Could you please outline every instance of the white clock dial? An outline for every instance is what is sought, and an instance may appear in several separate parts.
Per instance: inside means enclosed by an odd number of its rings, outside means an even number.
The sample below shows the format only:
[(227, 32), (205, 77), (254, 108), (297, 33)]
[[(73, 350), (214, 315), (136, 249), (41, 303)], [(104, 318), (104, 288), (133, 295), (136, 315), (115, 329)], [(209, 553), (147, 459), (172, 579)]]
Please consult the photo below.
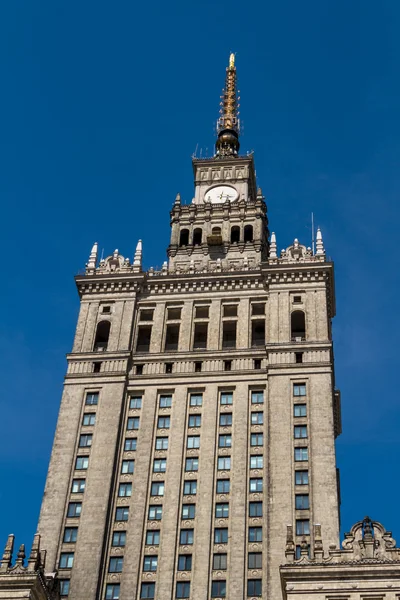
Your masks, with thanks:
[(230, 186), (222, 185), (220, 186), (212, 187), (205, 192), (204, 198), (205, 202), (218, 203), (223, 203), (227, 201), (231, 202), (235, 201), (238, 197), (238, 193), (236, 189)]

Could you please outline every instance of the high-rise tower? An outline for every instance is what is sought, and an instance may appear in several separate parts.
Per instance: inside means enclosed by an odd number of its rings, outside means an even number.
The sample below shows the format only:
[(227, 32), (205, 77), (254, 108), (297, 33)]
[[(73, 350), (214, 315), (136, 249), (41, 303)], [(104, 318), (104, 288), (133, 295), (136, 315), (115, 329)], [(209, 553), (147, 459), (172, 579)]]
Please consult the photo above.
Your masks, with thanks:
[(142, 245), (139, 241), (132, 263), (117, 251), (99, 262), (95, 243), (84, 275), (76, 277), (81, 304), (72, 353), (68, 355), (68, 368), (39, 524), (43, 547), (47, 549), (47, 569), (58, 569), (63, 597), (75, 600), (108, 600), (189, 598), (193, 600), (263, 598), (275, 600), (281, 597), (279, 565), (285, 562), (286, 527), (292, 525), (294, 550), (300, 553), (300, 544), (314, 546), (312, 523), (321, 524), (324, 545), (338, 542), (338, 491), (334, 441), (340, 430), (340, 398), (334, 387), (331, 320), (335, 312), (333, 265), (327, 259), (319, 230), (315, 253), (296, 240), (278, 255), (275, 233), (269, 239), (266, 203), (256, 181), (253, 155), (240, 156), (236, 68), (232, 54), (227, 70), (214, 158), (193, 160), (195, 191), (192, 203), (184, 204), (178, 194), (171, 212), (171, 236), (167, 260), (160, 271), (142, 271)]

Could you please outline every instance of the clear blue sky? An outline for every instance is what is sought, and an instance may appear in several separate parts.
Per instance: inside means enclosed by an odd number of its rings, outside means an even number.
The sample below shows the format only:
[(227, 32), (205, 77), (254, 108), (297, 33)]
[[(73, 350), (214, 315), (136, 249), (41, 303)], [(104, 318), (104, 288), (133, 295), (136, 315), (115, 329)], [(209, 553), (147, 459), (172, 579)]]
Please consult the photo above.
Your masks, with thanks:
[(327, 251), (336, 263), (337, 313), (334, 323), (337, 386), (342, 390), (344, 431), (336, 446), (342, 486), (342, 530), (367, 514), (382, 522), (400, 538), (399, 492), (400, 418), (398, 383), (399, 299), (400, 97), (400, 5), (399, 1), (339, 0), (224, 2), (214, 0), (169, 2), (14, 0), (0, 5), (0, 77), (1, 81), (0, 180), (2, 261), (0, 351), (0, 443), (0, 545), (11, 530), (29, 545), (36, 526), (66, 366), (65, 355), (71, 348), (79, 304), (73, 277), (84, 266), (94, 240), (109, 254), (116, 248), (132, 258), (138, 238), (143, 238), (145, 266), (161, 266), (169, 239), (169, 210), (178, 190), (187, 202), (192, 198), (191, 155), (197, 146), (212, 153), (219, 98), (230, 50), (236, 51), (244, 128), (242, 151), (254, 149), (258, 180), (267, 198), (271, 229), (276, 232), (280, 249), (296, 238), (310, 245), (310, 212), (323, 231)]

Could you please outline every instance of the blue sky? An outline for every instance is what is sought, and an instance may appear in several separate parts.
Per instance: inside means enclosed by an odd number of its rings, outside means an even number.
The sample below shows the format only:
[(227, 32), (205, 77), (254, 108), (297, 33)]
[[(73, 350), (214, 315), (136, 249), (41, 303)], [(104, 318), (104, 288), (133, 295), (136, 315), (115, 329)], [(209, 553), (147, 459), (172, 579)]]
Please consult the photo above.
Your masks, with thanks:
[(337, 307), (334, 329), (337, 386), (342, 390), (343, 433), (336, 444), (342, 491), (342, 530), (368, 514), (400, 537), (400, 517), (396, 502), (400, 489), (399, 462), (398, 339), (399, 251), (400, 143), (400, 5), (396, 0), (377, 3), (371, 0), (252, 1), (155, 2), (66, 2), (13, 0), (0, 5), (0, 124), (0, 195), (2, 210), (2, 324), (0, 330), (0, 442), (0, 545), (10, 530), (29, 545), (35, 531), (66, 367), (65, 353), (70, 352), (79, 305), (73, 277), (84, 266), (94, 240), (109, 254), (116, 248), (132, 258), (138, 238), (143, 238), (145, 267), (162, 265), (169, 240), (169, 210), (178, 190), (187, 203), (192, 199), (191, 156), (197, 146), (204, 154), (212, 152), (220, 92), (230, 50), (236, 51), (243, 123), (242, 151), (254, 150), (258, 180), (267, 198), (270, 223), (281, 249), (297, 238), (310, 245), (310, 212), (322, 228), (327, 252), (335, 260)]

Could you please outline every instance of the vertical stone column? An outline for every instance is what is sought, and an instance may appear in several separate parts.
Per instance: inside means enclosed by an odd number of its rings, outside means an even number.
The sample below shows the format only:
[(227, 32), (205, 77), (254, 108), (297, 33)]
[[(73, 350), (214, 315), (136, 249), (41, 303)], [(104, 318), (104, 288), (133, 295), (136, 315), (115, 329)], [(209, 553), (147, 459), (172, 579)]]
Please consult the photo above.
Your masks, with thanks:
[(216, 299), (211, 301), (209, 314), (210, 316), (209, 322), (208, 343), (208, 350), (215, 350), (219, 349), (220, 339), (220, 334), (222, 326), (221, 321), (221, 301), (218, 299)]
[(88, 319), (89, 309), (90, 303), (83, 300), (80, 305), (80, 309), (76, 331), (73, 346), (72, 352), (76, 353), (82, 351), (82, 348), (87, 319)]
[(164, 341), (165, 313), (165, 302), (161, 302), (156, 304), (156, 306), (154, 310), (154, 314), (152, 331), (150, 347), (150, 353), (157, 353), (162, 351), (162, 345)]

